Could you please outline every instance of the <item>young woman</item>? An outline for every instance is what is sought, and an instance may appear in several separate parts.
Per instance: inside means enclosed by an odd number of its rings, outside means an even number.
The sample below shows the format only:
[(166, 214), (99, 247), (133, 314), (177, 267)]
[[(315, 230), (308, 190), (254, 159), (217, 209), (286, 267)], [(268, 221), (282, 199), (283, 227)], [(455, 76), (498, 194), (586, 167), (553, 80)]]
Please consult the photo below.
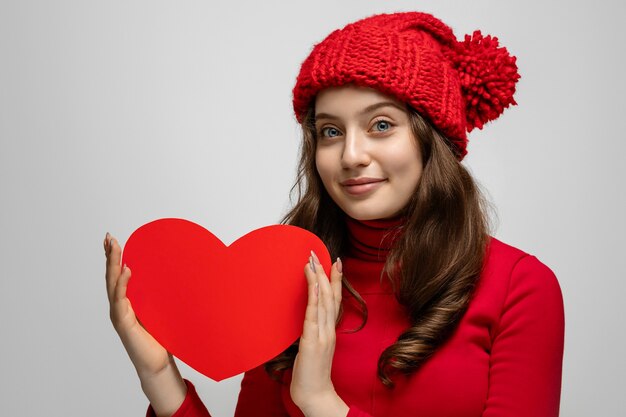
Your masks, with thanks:
[[(471, 176), (460, 163), (466, 153), (467, 132), (497, 117), (512, 103), (518, 74), (514, 59), (496, 40), (476, 32), (459, 43), (450, 28), (431, 15), (420, 13), (397, 13), (372, 16), (336, 30), (316, 46), (302, 65), (294, 91), (294, 111), (304, 133), (297, 183), (300, 199), (282, 221), (311, 230), (324, 241), (335, 261), (328, 279), (313, 253), (304, 270), (310, 291), (301, 339), (278, 357), (244, 375), (235, 415), (239, 417), (258, 416), (356, 417), (411, 416), (555, 417), (559, 410), (564, 332), (563, 299), (554, 273), (537, 258), (489, 236), (486, 204)], [(107, 233), (104, 244), (107, 257), (107, 286), (113, 323), (140, 377), (142, 388), (150, 401), (147, 416), (209, 416), (190, 381), (182, 378), (171, 355), (151, 337), (139, 323), (125, 294), (131, 271), (120, 266), (121, 246)]]

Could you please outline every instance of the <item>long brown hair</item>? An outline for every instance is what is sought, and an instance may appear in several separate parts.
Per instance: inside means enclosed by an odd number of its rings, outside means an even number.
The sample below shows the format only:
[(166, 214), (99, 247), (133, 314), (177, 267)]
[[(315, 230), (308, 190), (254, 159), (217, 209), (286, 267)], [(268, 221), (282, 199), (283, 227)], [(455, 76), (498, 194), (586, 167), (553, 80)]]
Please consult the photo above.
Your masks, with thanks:
[[(383, 351), (378, 362), (378, 378), (388, 387), (395, 386), (389, 375), (395, 370), (407, 375), (419, 368), (452, 333), (466, 310), (481, 272), (489, 240), (490, 229), (488, 212), (491, 208), (471, 175), (457, 159), (454, 146), (412, 108), (407, 106), (412, 133), (421, 150), (423, 169), (416, 191), (402, 213), (406, 220), (387, 258), (384, 269), (385, 275), (391, 280), (398, 302), (406, 308), (411, 324), (398, 338), (396, 342)], [(310, 106), (302, 120), (303, 137), (296, 181), (291, 191), (297, 195), (295, 206), (282, 218), (281, 223), (299, 226), (315, 233), (326, 245), (333, 259), (346, 253), (347, 233), (343, 212), (328, 195), (317, 172), (315, 163), (316, 137), (314, 106)], [(265, 369), (274, 378), (278, 380), (282, 371), (292, 367), (298, 350), (298, 341), (265, 365)], [(367, 307), (363, 299), (352, 287), (344, 273), (343, 285), (360, 307), (363, 318), (359, 331), (367, 322)]]

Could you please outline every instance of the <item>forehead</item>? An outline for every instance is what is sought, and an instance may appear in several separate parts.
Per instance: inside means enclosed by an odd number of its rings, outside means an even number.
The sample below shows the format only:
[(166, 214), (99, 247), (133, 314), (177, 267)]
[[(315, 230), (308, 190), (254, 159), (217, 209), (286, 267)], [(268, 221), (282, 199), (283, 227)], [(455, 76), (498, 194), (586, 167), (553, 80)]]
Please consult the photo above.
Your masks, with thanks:
[(343, 85), (345, 86), (325, 88), (317, 94), (315, 101), (315, 114), (327, 113), (339, 116), (343, 116), (347, 117), (355, 115), (367, 107), (380, 102), (388, 102), (393, 104), (398, 107), (398, 111), (401, 109), (406, 109), (406, 105), (393, 96), (381, 92), (373, 88), (350, 85)]

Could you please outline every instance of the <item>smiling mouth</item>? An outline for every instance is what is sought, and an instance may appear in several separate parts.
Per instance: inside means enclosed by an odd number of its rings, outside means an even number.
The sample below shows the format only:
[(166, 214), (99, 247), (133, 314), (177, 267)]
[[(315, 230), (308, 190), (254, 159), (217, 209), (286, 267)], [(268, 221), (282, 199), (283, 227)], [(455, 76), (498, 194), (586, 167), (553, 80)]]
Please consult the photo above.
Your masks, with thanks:
[(370, 180), (360, 181), (349, 180), (342, 183), (342, 186), (348, 194), (355, 195), (361, 195), (366, 194), (380, 187), (386, 180), (384, 179), (374, 179)]

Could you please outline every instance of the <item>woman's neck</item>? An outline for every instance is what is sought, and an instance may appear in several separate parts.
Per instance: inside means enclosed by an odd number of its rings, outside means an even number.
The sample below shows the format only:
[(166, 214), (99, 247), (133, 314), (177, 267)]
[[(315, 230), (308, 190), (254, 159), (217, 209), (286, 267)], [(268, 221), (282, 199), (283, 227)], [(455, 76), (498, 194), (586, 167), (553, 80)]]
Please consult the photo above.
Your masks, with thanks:
[(388, 255), (394, 243), (399, 236), (406, 218), (402, 216), (398, 216), (388, 219), (366, 220), (356, 220), (346, 215), (346, 221), (349, 245), (348, 252), (350, 256), (368, 261), (372, 261), (385, 262)]

